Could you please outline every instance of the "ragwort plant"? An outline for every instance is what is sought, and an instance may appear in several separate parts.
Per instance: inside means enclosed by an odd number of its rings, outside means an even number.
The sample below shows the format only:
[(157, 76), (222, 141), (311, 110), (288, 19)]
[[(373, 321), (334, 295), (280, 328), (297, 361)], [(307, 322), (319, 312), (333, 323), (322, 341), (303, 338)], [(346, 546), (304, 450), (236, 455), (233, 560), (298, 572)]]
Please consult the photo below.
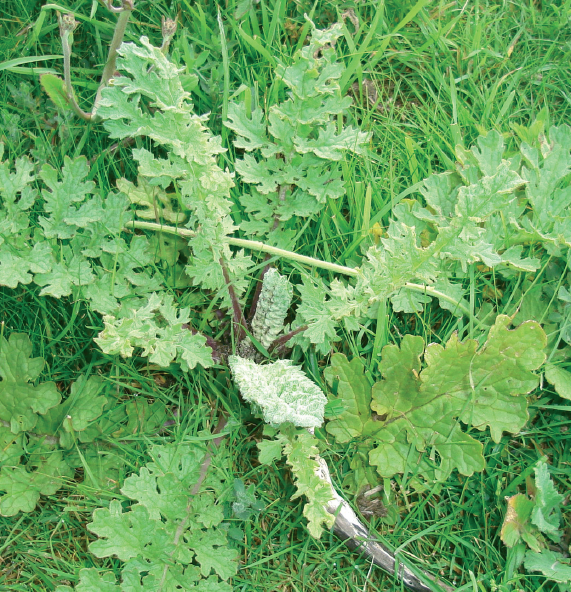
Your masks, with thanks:
[[(42, 296), (81, 298), (103, 318), (104, 329), (95, 340), (105, 353), (127, 357), (136, 351), (164, 368), (175, 362), (183, 371), (224, 361), (228, 346), (195, 330), (191, 310), (177, 307), (173, 290), (195, 285), (221, 299), (231, 311), (234, 355), (227, 359), (242, 394), (268, 422), (270, 439), (260, 443), (262, 461), (268, 463), (285, 453), (294, 474), (299, 494), (308, 497), (305, 513), (315, 537), (349, 506), (334, 491), (312, 430), (324, 423), (326, 398), (319, 388), (287, 360), (259, 363), (295, 345), (329, 354), (343, 330), (355, 331), (390, 302), (395, 312), (418, 312), (434, 298), (442, 308), (489, 333), (484, 346), (452, 337), (445, 346), (426, 346), (420, 338), (405, 338), (400, 347), (388, 346), (382, 351), (382, 380), (371, 388), (360, 363), (336, 353), (326, 374), (331, 390), (327, 431), (341, 443), (358, 438), (360, 448), (352, 464), (355, 491), (368, 484), (370, 462), (384, 478), (403, 472), (411, 454), (419, 457), (418, 483), (444, 480), (454, 468), (466, 476), (484, 468), (481, 446), (466, 432), (489, 429), (496, 441), (504, 431), (516, 433), (528, 420), (526, 395), (539, 383), (535, 372), (544, 361), (545, 336), (538, 322), (531, 321), (510, 332), (508, 318), (465, 300), (463, 284), (473, 265), (482, 264), (502, 277), (539, 270), (542, 256), (565, 260), (569, 244), (567, 175), (571, 167), (569, 127), (530, 130), (518, 153), (506, 154), (502, 136), (491, 131), (470, 151), (459, 147), (457, 170), (427, 178), (420, 199), (397, 204), (384, 237), (365, 248), (360, 267), (346, 267), (294, 253), (295, 221), (312, 218), (345, 192), (340, 163), (348, 154), (365, 155), (369, 135), (343, 123), (351, 100), (342, 96), (339, 82), (344, 70), (334, 53), (341, 26), (322, 31), (314, 30), (308, 44), (295, 54), (291, 65), (279, 64), (276, 75), (287, 90), (287, 99), (263, 111), (249, 90), (242, 103), (229, 105), (227, 127), (236, 133), (235, 147), (245, 152), (234, 166), (246, 190), (239, 199), (249, 218), (237, 225), (232, 215), (233, 174), (216, 163), (224, 148), (205, 126), (206, 117), (193, 114), (190, 96), (181, 83), (179, 70), (165, 55), (174, 30), (167, 30), (162, 48), (153, 47), (147, 39), (115, 47), (119, 76), (104, 78), (90, 117), (100, 119), (112, 139), (142, 144), (132, 151), (139, 175), (135, 183), (121, 178), (117, 191), (104, 196), (88, 178), (89, 168), (84, 158), (66, 159), (61, 172), (45, 165), (38, 173), (28, 159), (1, 163), (0, 178), (5, 215), (0, 246), (0, 281), (9, 288), (36, 283)], [(104, 538), (125, 519), (134, 530), (141, 528), (147, 512), (167, 523), (154, 525), (170, 540), (172, 554), (161, 559), (148, 551), (94, 544), (94, 554), (114, 554), (126, 562), (121, 588), (103, 575), (113, 589), (124, 589), (130, 579), (165, 589), (170, 561), (175, 558), (174, 585), (194, 585), (201, 576), (222, 591), (228, 588), (209, 573), (211, 566), (223, 581), (231, 575), (214, 566), (215, 549), (203, 561), (191, 535), (162, 511), (160, 499), (144, 503), (137, 492), (121, 491), (140, 504), (124, 515), (117, 504), (95, 516), (92, 531)], [(291, 323), (286, 325), (294, 287), (273, 269), (265, 267), (260, 292), (254, 296), (251, 324), (243, 313), (248, 279), (255, 265), (246, 251), (263, 253), (334, 273), (348, 280), (305, 274), (297, 291), (301, 298)], [(74, 106), (67, 73), (63, 81), (43, 80), (49, 95)], [(40, 466), (32, 458), (25, 469), (2, 469), (2, 481), (13, 484), (16, 473), (30, 480)], [(50, 409), (32, 404), (25, 410), (41, 423)], [(74, 23), (61, 17), (64, 55)], [(147, 468), (140, 473), (167, 482), (173, 473)], [(405, 570), (400, 576), (414, 589), (429, 589)], [(14, 428), (12, 409), (3, 418), (14, 435), (36, 427)], [(52, 482), (37, 487), (37, 495), (57, 490)], [(86, 571), (77, 590), (100, 575)], [(83, 418), (91, 425), (99, 416), (93, 409)], [(394, 557), (382, 564), (394, 572)], [(565, 286), (559, 286), (559, 300), (565, 301)], [(59, 444), (65, 449), (65, 421)], [(12, 512), (33, 508), (34, 500)], [(256, 240), (235, 237), (238, 231)], [(188, 512), (194, 502), (182, 500)], [(105, 407), (90, 400), (85, 406)], [(66, 468), (51, 477), (66, 476)]]

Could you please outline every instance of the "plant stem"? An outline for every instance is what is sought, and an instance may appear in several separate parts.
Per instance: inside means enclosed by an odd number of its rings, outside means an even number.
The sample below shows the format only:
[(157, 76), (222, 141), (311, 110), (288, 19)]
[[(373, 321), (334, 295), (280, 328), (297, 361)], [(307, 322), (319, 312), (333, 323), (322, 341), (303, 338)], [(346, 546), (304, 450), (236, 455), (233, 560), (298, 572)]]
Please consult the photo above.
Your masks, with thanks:
[[(317, 268), (328, 270), (348, 276), (355, 277), (359, 275), (359, 270), (301, 255), (294, 252), (267, 245), (261, 242), (231, 237), (227, 237), (226, 240), (228, 244), (235, 246), (266, 253), (302, 263)], [(194, 238), (197, 234), (191, 230), (172, 227), (149, 222), (138, 221), (134, 221), (127, 224), (127, 228), (135, 228), (162, 232), (190, 238)]]
[[(256, 241), (231, 237), (226, 237), (227, 244), (243, 248), (266, 253), (302, 263), (315, 268), (323, 269), (351, 277), (357, 277), (361, 274), (359, 269), (351, 268), (305, 256)], [(469, 309), (450, 296), (429, 286), (425, 285), (406, 282), (403, 287), (444, 300), (456, 306), (460, 311), (471, 319), (475, 318)], [(177, 228), (155, 223), (140, 221), (132, 221), (127, 224), (126, 228), (157, 231), (189, 238), (194, 238), (196, 233), (188, 229)], [(476, 319), (478, 326), (482, 324)]]
[(162, 18), (161, 25), (163, 40), (160, 50), (165, 55), (167, 54), (170, 44), (176, 32), (177, 28), (177, 21), (163, 16)]
[(134, 0), (123, 0), (123, 8), (118, 17), (115, 28), (113, 37), (110, 45), (107, 59), (92, 110), (92, 117), (96, 118), (96, 111), (101, 98), (102, 91), (107, 85), (114, 74), (116, 66), (117, 51), (123, 41), (124, 34), (130, 17), (134, 9)]
[(71, 38), (73, 31), (76, 27), (77, 23), (72, 13), (66, 14), (62, 16), (58, 12), (58, 17), (64, 62), (64, 78), (67, 100), (74, 112), (81, 118), (87, 121), (91, 120), (91, 114), (84, 112), (79, 106), (75, 98), (71, 81)]
[(420, 284), (416, 284), (407, 282), (404, 287), (412, 291), (428, 294), (429, 295), (449, 302), (454, 305), (467, 316), (471, 319), (474, 318), (469, 309), (453, 298), (429, 286)]
[(257, 241), (228, 237), (227, 241), (230, 245), (267, 253), (271, 255), (277, 256), (292, 260), (309, 265), (313, 267), (324, 269), (345, 275), (355, 277), (359, 275), (359, 270), (332, 263), (326, 262), (320, 260), (268, 245)]
[(308, 328), (308, 325), (303, 325), (278, 338), (270, 345), (269, 350), (271, 352), (277, 351), (284, 346), (290, 340), (296, 335), (304, 331)]
[(239, 300), (236, 294), (229, 275), (228, 269), (223, 258), (220, 258), (219, 261), (231, 300), (233, 309), (233, 321), (236, 328), (236, 342), (239, 344), (246, 336), (245, 326), (247, 326)]
[[(255, 314), (257, 307), (263, 284), (263, 279), (266, 273), (270, 268), (269, 264), (263, 268), (261, 273), (259, 277), (250, 308), (248, 314), (248, 321), (251, 322)], [(266, 254), (264, 261), (267, 261), (270, 257)]]

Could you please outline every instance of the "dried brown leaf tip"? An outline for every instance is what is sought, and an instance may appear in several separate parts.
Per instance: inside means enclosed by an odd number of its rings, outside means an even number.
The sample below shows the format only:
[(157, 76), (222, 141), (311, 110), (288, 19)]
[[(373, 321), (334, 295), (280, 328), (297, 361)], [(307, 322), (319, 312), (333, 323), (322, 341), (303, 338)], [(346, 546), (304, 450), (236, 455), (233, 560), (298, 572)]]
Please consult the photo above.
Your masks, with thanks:
[(290, 19), (286, 19), (285, 24), (284, 22), (284, 27), (291, 42), (296, 42), (299, 38), (302, 28), (299, 24), (295, 22)]
[(383, 112), (387, 109), (387, 104), (382, 102), (378, 102), (379, 93), (377, 84), (368, 78), (364, 78), (360, 86), (358, 82), (353, 83), (351, 87), (351, 92), (356, 99), (363, 104), (366, 103), (371, 106), (376, 106), (377, 111)]
[(341, 17), (343, 21), (349, 20), (352, 24), (354, 28), (354, 35), (359, 31), (360, 25), (359, 20), (353, 8), (351, 8), (346, 10), (346, 11), (342, 13)]

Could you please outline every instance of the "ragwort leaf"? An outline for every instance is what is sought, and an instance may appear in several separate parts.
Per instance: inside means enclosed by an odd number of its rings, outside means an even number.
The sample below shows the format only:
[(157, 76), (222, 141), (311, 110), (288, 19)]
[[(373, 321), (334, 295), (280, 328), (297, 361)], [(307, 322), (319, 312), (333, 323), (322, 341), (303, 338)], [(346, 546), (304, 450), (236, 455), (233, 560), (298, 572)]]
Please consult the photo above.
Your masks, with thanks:
[(143, 355), (149, 356), (151, 362), (166, 366), (176, 359), (185, 371), (192, 369), (199, 363), (205, 367), (212, 365), (212, 349), (206, 346), (206, 338), (199, 334), (194, 334), (182, 326), (189, 322), (189, 309), (176, 309), (171, 295), (152, 293), (145, 304), (139, 301), (133, 301), (122, 308), (119, 318), (112, 315), (104, 316), (105, 328), (95, 340), (104, 352), (110, 354), (119, 354), (124, 357), (131, 356), (136, 347), (143, 349)]
[(38, 285), (44, 286), (40, 294), (41, 296), (50, 295), (56, 298), (70, 295), (74, 286), (85, 286), (93, 282), (95, 278), (92, 272), (89, 262), (81, 257), (73, 256), (66, 264), (56, 263), (51, 271), (47, 273), (40, 273), (36, 274), (34, 279)]
[(532, 523), (543, 533), (544, 533), (557, 543), (561, 539), (561, 534), (559, 530), (561, 518), (561, 511), (560, 506), (565, 497), (557, 491), (550, 477), (548, 467), (545, 462), (540, 462), (535, 469), (535, 502), (531, 517)]
[(32, 430), (36, 424), (39, 414), (45, 414), (51, 408), (56, 406), (61, 400), (55, 384), (51, 382), (42, 383), (37, 386), (33, 386), (32, 382), (37, 379), (44, 366), (44, 358), (30, 358), (32, 351), (32, 345), (27, 335), (23, 334), (13, 333), (8, 340), (0, 336), (0, 376), (3, 380), (0, 384), (0, 419), (10, 423), (11, 432), (16, 434), (22, 431)]
[[(97, 569), (91, 568), (84, 568), (79, 571), (80, 581), (75, 588), (75, 592), (93, 592), (97, 589), (97, 592), (128, 592), (123, 588), (118, 586), (115, 582), (115, 576), (110, 572), (106, 572), (100, 575)], [(73, 592), (74, 589), (68, 586), (58, 586), (55, 592)]]
[(57, 406), (50, 409), (44, 414), (38, 417), (36, 431), (41, 434), (59, 435), (60, 445), (64, 448), (71, 448), (74, 444), (74, 439), (80, 432), (84, 432), (92, 423), (101, 417), (104, 408), (108, 401), (106, 397), (100, 394), (102, 387), (102, 378), (94, 376), (88, 377), (80, 376), (72, 385), (67, 399)]
[(294, 365), (290, 360), (279, 360), (270, 364), (262, 365), (238, 356), (229, 356), (228, 361), (241, 394), (245, 400), (256, 405), (262, 412), (266, 422), (276, 426), (282, 423), (289, 422), (301, 427), (318, 427), (323, 423), (324, 409), (327, 400), (320, 388), (306, 376), (299, 366)]
[(23, 434), (14, 435), (9, 428), (2, 425), (0, 425), (0, 466), (14, 466), (20, 464), (20, 458), (24, 452), (23, 443)]
[(326, 430), (335, 437), (338, 442), (344, 443), (367, 433), (372, 424), (370, 407), (371, 399), (371, 386), (364, 374), (363, 363), (359, 358), (355, 358), (349, 362), (343, 354), (335, 353), (331, 359), (331, 365), (325, 370), (324, 375), (330, 385), (337, 384), (337, 397), (328, 400), (340, 402), (344, 408), (343, 412), (334, 420), (326, 423)]
[(317, 139), (296, 138), (295, 143), (298, 151), (303, 154), (311, 152), (322, 159), (336, 161), (340, 160), (346, 151), (351, 151), (358, 154), (362, 154), (364, 150), (363, 145), (370, 139), (370, 134), (365, 133), (351, 127), (346, 127), (338, 135), (336, 132), (336, 126), (331, 122), (324, 130), (320, 130)]
[(99, 508), (93, 512), (93, 522), (89, 524), (89, 530), (100, 537), (89, 545), (90, 551), (98, 557), (108, 557), (114, 555), (124, 561), (139, 556), (149, 560), (156, 561), (167, 560), (174, 547), (172, 540), (165, 529), (155, 521), (151, 520), (148, 512), (144, 506), (136, 506), (128, 512), (123, 512), (120, 501), (112, 500), (108, 508)]
[(270, 465), (274, 460), (281, 458), (282, 454), (282, 443), (277, 440), (263, 440), (257, 444), (259, 451), (258, 461), (262, 464)]
[(303, 284), (296, 286), (302, 297), (301, 304), (298, 306), (297, 313), (301, 323), (307, 324), (308, 328), (304, 331), (302, 335), (297, 337), (296, 341), (307, 342), (315, 344), (320, 352), (325, 354), (331, 350), (331, 343), (339, 340), (336, 329), (337, 325), (327, 308), (326, 298), (327, 298), (326, 290), (321, 279), (317, 278), (315, 283), (305, 275), (302, 279)]
[[(409, 462), (413, 461), (421, 474), (439, 480), (445, 479), (455, 468), (465, 476), (484, 469), (481, 443), (464, 431), (463, 425), (481, 430), (490, 429), (493, 439), (498, 442), (504, 430), (515, 434), (528, 419), (526, 394), (538, 385), (538, 376), (533, 373), (543, 362), (546, 337), (538, 323), (530, 321), (508, 331), (509, 317), (499, 316), (490, 331), (487, 342), (478, 350), (476, 340), (460, 342), (455, 334), (444, 347), (434, 343), (425, 348), (422, 338), (406, 335), (399, 346), (390, 345), (383, 348), (380, 368), (383, 378), (371, 388), (365, 378), (359, 360), (350, 362), (342, 354), (335, 354), (325, 376), (329, 384), (338, 389), (338, 397), (329, 400), (342, 402), (346, 409), (325, 427), (338, 441), (346, 442), (354, 438), (361, 440), (361, 451), (369, 451), (369, 460), (384, 478), (406, 471)], [(376, 417), (367, 407), (369, 400)], [(423, 353), (426, 367), (422, 369)]]
[[(544, 360), (545, 334), (536, 322), (528, 322), (511, 331), (507, 329), (509, 317), (499, 316), (483, 347), (477, 350), (477, 342), (469, 340), (460, 343), (455, 335), (444, 347), (433, 343), (425, 351), (426, 368), (416, 378), (415, 367), (422, 350), (419, 342), (414, 357), (403, 357), (406, 345), (412, 338), (406, 335), (400, 350), (394, 346), (384, 347), (381, 368), (384, 379), (373, 387), (372, 409), (385, 418), (383, 427), (376, 435), (380, 442), (378, 447), (371, 452), (370, 459), (384, 477), (392, 476), (385, 466), (387, 461), (392, 470), (400, 463), (400, 472), (405, 470), (402, 455), (403, 435), (420, 452), (434, 450), (440, 455), (439, 472), (444, 479), (455, 467), (466, 476), (483, 469), (482, 444), (463, 432), (458, 421), (481, 430), (489, 427), (493, 440), (499, 442), (503, 431), (518, 432), (528, 419), (526, 394), (538, 385), (538, 378), (532, 371), (538, 368)], [(399, 384), (405, 372), (410, 378), (409, 388), (403, 390)]]
[(107, 400), (105, 396), (99, 394), (102, 389), (102, 378), (94, 376), (88, 378), (83, 376), (76, 380), (72, 385), (69, 397), (65, 402), (65, 411), (68, 419), (63, 424), (64, 429), (69, 432), (74, 431), (82, 431), (86, 429), (91, 422), (100, 417)]
[(47, 217), (40, 217), (39, 221), (44, 230), (46, 238), (58, 238), (62, 239), (71, 238), (75, 232), (75, 227), (65, 222), (65, 218), (76, 208), (74, 204), (83, 202), (93, 191), (96, 185), (91, 181), (86, 181), (89, 171), (89, 166), (85, 157), (79, 157), (73, 160), (65, 156), (61, 174), (49, 165), (43, 165), (40, 176), (48, 188), (41, 191), (45, 202), (44, 210), (51, 215)]
[[(116, 556), (124, 562), (120, 591), (153, 590), (168, 592), (180, 589), (231, 592), (230, 586), (222, 582), (237, 572), (237, 550), (229, 549), (225, 529), (216, 527), (224, 517), (216, 497), (222, 493), (223, 487), (217, 485), (211, 475), (205, 478), (201, 471), (207, 449), (200, 443), (180, 443), (152, 447), (150, 452), (154, 460), (141, 469), (139, 475), (133, 475), (126, 480), (122, 492), (138, 503), (126, 511), (118, 500), (112, 500), (109, 507), (95, 510), (92, 523), (87, 527), (100, 538), (89, 545), (90, 550), (99, 557)], [(227, 452), (222, 447), (212, 458), (212, 466), (228, 467)], [(106, 582), (112, 583), (111, 579), (104, 575)]]
[(268, 141), (265, 122), (263, 120), (263, 112), (260, 108), (252, 110), (250, 120), (246, 115), (246, 111), (235, 103), (230, 103), (228, 107), (228, 119), (224, 124), (242, 137), (234, 141), (235, 147), (250, 151), (259, 148), (265, 145)]
[(57, 451), (50, 454), (34, 471), (29, 472), (22, 466), (10, 467), (3, 467), (0, 476), (0, 490), (6, 493), (0, 497), (0, 515), (7, 516), (13, 516), (20, 512), (31, 512), (36, 506), (41, 494), (52, 495), (62, 487), (64, 477), (70, 477), (73, 471), (63, 459), (61, 452)]
[(237, 550), (226, 548), (227, 542), (226, 535), (220, 531), (215, 530), (210, 532), (205, 532), (195, 533), (193, 537), (189, 538), (189, 545), (195, 550), (197, 559), (201, 566), (201, 572), (204, 577), (209, 576), (212, 570), (223, 580), (226, 580), (236, 573), (236, 566), (235, 562), (237, 555)]
[(566, 399), (571, 400), (571, 372), (568, 371), (558, 366), (547, 364), (545, 371), (545, 377), (549, 383), (553, 385), (558, 395)]
[(561, 554), (547, 549), (543, 549), (540, 554), (529, 550), (526, 554), (524, 562), (525, 570), (541, 572), (547, 578), (556, 582), (565, 583), (571, 582), (571, 566), (568, 559)]

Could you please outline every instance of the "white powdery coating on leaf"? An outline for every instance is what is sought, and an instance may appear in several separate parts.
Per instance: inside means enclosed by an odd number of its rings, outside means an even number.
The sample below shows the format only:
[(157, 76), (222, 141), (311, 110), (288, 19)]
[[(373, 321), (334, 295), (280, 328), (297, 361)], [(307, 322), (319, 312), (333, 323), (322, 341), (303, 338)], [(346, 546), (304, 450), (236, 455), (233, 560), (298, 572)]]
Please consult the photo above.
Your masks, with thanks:
[(254, 335), (262, 344), (265, 348), (269, 348), (282, 330), (284, 325), (284, 321), (290, 306), (293, 294), (293, 289), (291, 284), (287, 278), (279, 274), (274, 268), (270, 268), (264, 276), (263, 285), (254, 317), (252, 321), (252, 331)]
[(230, 356), (228, 360), (235, 380), (244, 399), (259, 406), (262, 411), (265, 421), (273, 425), (278, 425), (285, 422), (290, 422), (300, 427), (318, 427), (323, 424), (324, 408), (327, 401), (326, 397), (319, 387), (308, 378), (299, 366), (295, 366), (290, 360), (279, 360), (271, 364), (260, 365), (250, 360), (235, 356)]

